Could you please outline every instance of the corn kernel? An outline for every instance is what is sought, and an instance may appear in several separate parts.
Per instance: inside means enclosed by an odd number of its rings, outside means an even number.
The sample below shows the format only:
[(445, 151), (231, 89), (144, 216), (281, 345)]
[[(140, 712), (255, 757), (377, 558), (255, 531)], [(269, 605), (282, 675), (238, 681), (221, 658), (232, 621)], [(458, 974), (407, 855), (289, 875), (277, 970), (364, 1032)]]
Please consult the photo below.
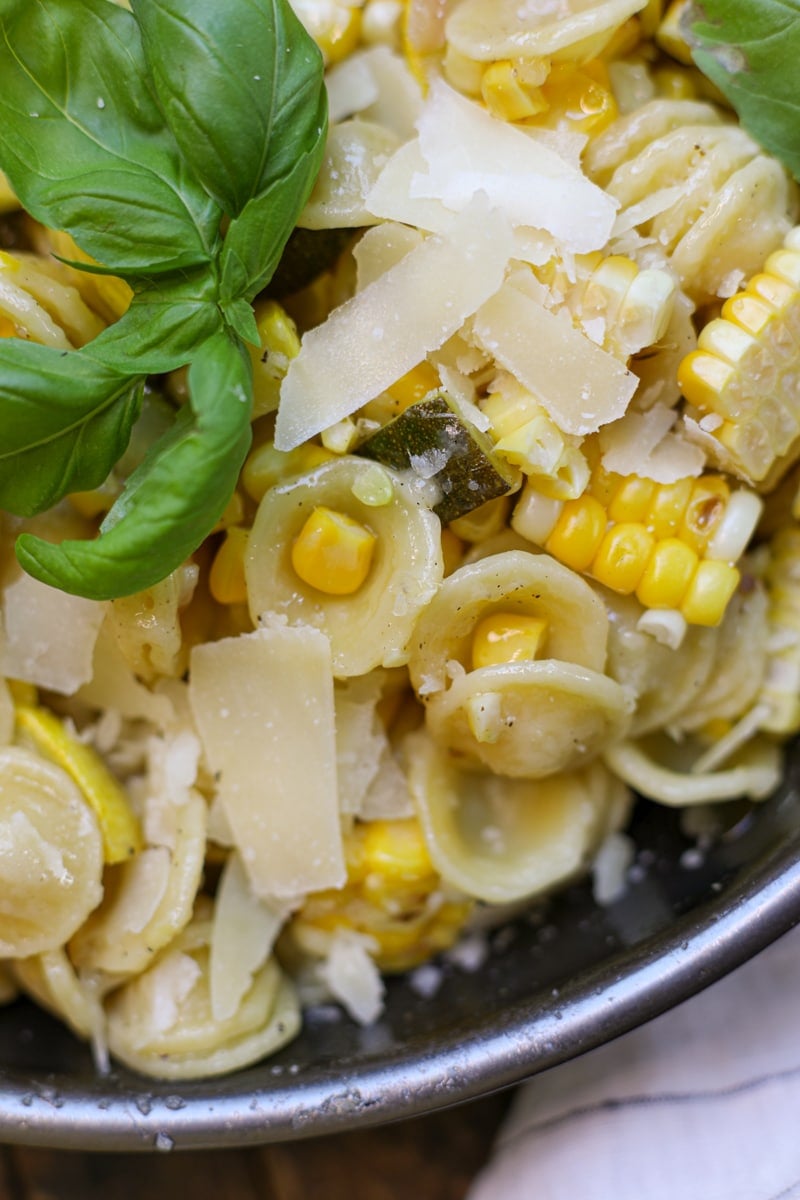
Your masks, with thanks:
[(254, 418), (272, 411), (277, 407), (281, 382), (287, 372), (290, 362), (299, 352), (300, 344), (298, 332), (293, 320), (278, 302), (271, 298), (258, 303), (254, 310), (255, 319), (259, 335), (259, 346), (248, 346), (253, 370), (253, 412)]
[(17, 328), (13, 321), (4, 315), (0, 313), (0, 338), (12, 338), (17, 336)]
[(722, 308), (722, 317), (756, 338), (763, 332), (770, 321), (774, 319), (775, 314), (773, 309), (761, 299), (745, 290), (725, 301)]
[(628, 594), (634, 591), (639, 583), (655, 546), (655, 540), (642, 523), (621, 523), (610, 528), (602, 540), (597, 553), (591, 563), (591, 574), (599, 582), (619, 593)]
[(605, 533), (607, 524), (606, 509), (591, 495), (584, 495), (576, 499), (566, 501), (544, 548), (560, 562), (578, 572), (585, 571), (593, 561)]
[(800, 253), (783, 248), (772, 253), (767, 259), (764, 267), (765, 271), (786, 283), (796, 290), (800, 288)]
[(608, 515), (611, 520), (617, 522), (646, 522), (649, 515), (657, 485), (651, 480), (636, 476), (630, 476), (622, 479), (608, 506)]
[(701, 561), (680, 606), (680, 610), (689, 623), (707, 626), (715, 626), (720, 622), (730, 599), (736, 590), (740, 577), (737, 569), (725, 563), (714, 560)]
[(440, 379), (437, 371), (429, 362), (423, 361), (393, 383), (387, 390), (389, 394), (399, 405), (398, 412), (402, 412), (411, 405), (421, 400), (432, 391), (440, 387)]
[(213, 532), (220, 532), (233, 525), (241, 524), (244, 518), (244, 501), (240, 492), (236, 489), (232, 494), (223, 512), (214, 528)]
[(362, 827), (362, 864), (365, 871), (378, 873), (391, 890), (395, 880), (408, 881), (426, 880), (435, 873), (420, 824), (415, 818), (403, 819), (387, 819), (365, 822)]
[(669, 6), (655, 34), (655, 39), (659, 46), (672, 57), (688, 66), (693, 65), (693, 60), (691, 50), (683, 34), (681, 26), (681, 17), (688, 4), (688, 0), (674, 0)]
[(526, 73), (524, 64), (508, 60), (492, 62), (484, 71), (481, 82), (481, 97), (494, 117), (513, 122), (536, 116), (549, 108), (540, 86), (546, 77), (546, 72), (540, 79), (535, 73), (531, 78), (538, 79), (538, 83), (528, 82), (529, 73)]
[(743, 329), (727, 320), (718, 317), (705, 325), (698, 338), (698, 350), (718, 356), (735, 367), (755, 345), (755, 339)]
[(541, 652), (547, 632), (547, 620), (526, 614), (498, 611), (490, 613), (478, 622), (473, 632), (472, 645), (472, 668), (476, 669), (508, 663), (535, 660)]
[(772, 274), (764, 272), (753, 276), (747, 283), (746, 291), (759, 298), (777, 313), (781, 313), (797, 299), (797, 289), (790, 284)]
[(320, 40), (320, 46), (327, 64), (331, 65), (340, 61), (352, 53), (358, 45), (361, 32), (361, 10), (357, 8), (351, 8), (345, 19), (337, 21)]
[(11, 696), (16, 706), (20, 706), (31, 707), (37, 705), (38, 695), (38, 691), (35, 685), (24, 681), (13, 679), (7, 679), (6, 682)]
[(492, 436), (498, 441), (510, 435), (535, 417), (540, 407), (535, 399), (526, 391), (519, 389), (509, 392), (503, 389), (499, 389), (490, 393), (487, 398), (481, 401), (481, 410), (489, 421)]
[(603, 62), (593, 58), (578, 67), (574, 63), (562, 62), (554, 63), (543, 87), (543, 93), (550, 109), (544, 118), (533, 118), (532, 123), (543, 123), (554, 127), (564, 120), (573, 130), (595, 135), (599, 134), (616, 118), (618, 111), (610, 85), (607, 68)]
[(60, 766), (74, 781), (97, 817), (103, 841), (105, 862), (112, 863), (124, 862), (138, 852), (142, 844), (140, 828), (123, 789), (94, 750), (69, 735), (61, 721), (53, 714), (44, 708), (21, 705), (17, 710), (16, 717), (19, 728), (30, 737), (37, 747)]
[(697, 90), (693, 80), (686, 72), (666, 67), (653, 71), (653, 79), (660, 96), (672, 100), (694, 100), (697, 96)]
[(248, 536), (248, 530), (239, 526), (231, 526), (227, 531), (224, 539), (214, 558), (209, 575), (209, 588), (212, 596), (219, 604), (246, 604), (248, 597), (244, 567), (244, 561)]
[(695, 483), (679, 529), (679, 537), (699, 553), (703, 554), (708, 543), (716, 531), (723, 517), (730, 494), (730, 490), (726, 482), (719, 476), (709, 475), (698, 479)]
[(377, 539), (375, 534), (351, 517), (323, 506), (317, 506), (306, 520), (291, 549), (291, 561), (296, 574), (306, 583), (320, 591), (330, 595), (350, 595), (358, 591), (369, 575)]
[(686, 399), (700, 409), (716, 411), (721, 395), (735, 376), (736, 370), (734, 366), (713, 354), (700, 350), (696, 350), (689, 353), (680, 363), (677, 375), (678, 384)]
[(645, 607), (675, 609), (679, 607), (697, 568), (699, 560), (697, 553), (685, 543), (675, 538), (665, 538), (656, 544), (636, 589), (637, 598)]
[(695, 480), (687, 478), (657, 487), (653, 500), (647, 524), (657, 539), (673, 535), (680, 526), (687, 506), (691, 497)]

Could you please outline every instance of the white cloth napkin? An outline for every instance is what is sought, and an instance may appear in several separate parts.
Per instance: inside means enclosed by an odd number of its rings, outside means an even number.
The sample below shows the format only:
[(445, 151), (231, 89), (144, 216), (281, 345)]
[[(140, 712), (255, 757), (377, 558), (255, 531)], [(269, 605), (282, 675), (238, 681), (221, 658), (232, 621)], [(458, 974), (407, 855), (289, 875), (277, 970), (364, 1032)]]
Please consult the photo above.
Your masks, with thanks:
[(796, 929), (750, 962), (689, 1001), (626, 1036), (532, 1080), (519, 1091), (491, 1159), (470, 1190), (467, 1200), (800, 1200), (800, 929)]

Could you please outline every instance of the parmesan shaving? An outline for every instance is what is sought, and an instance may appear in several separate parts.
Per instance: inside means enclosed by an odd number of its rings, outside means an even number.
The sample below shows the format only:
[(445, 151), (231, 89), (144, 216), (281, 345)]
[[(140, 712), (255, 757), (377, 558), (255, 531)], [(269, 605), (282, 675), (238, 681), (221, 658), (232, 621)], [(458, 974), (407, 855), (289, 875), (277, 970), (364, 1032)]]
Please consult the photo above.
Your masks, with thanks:
[(322, 325), (308, 332), (283, 382), (275, 432), (275, 447), (288, 451), (355, 411), (417, 365), (431, 351), (439, 348), (500, 287), (513, 244), (510, 230), (502, 215), (488, 209), (484, 200), (476, 199), (456, 222), (451, 238), (430, 237), (377, 280), (333, 312)]
[(504, 212), (511, 223), (546, 230), (578, 254), (601, 248), (611, 234), (617, 202), (540, 139), (532, 138), (468, 100), (440, 81), (432, 80), (429, 96), (418, 122), (420, 151), (427, 165), (427, 173), (414, 175), (411, 182), (411, 196), (421, 199), (437, 199), (453, 211), (462, 211), (479, 190), (487, 195), (491, 204)]
[(235, 1015), (256, 974), (266, 962), (278, 933), (291, 907), (285, 903), (258, 899), (252, 892), (240, 856), (234, 852), (228, 859), (218, 887), (210, 939), (209, 983), (212, 1014), (215, 1020), (224, 1022)]
[(574, 327), (567, 313), (554, 314), (512, 286), (507, 285), (485, 304), (477, 314), (474, 325), (475, 333), (486, 350), (534, 396), (563, 432), (585, 436), (622, 416), (637, 387), (637, 378), (616, 359), (589, 340), (582, 332)]
[(339, 929), (333, 935), (327, 960), (321, 965), (321, 973), (332, 994), (344, 1007), (351, 1017), (363, 1025), (369, 1025), (379, 1017), (383, 1007), (384, 986), (379, 972), (369, 952), (374, 946), (373, 939), (345, 929)]
[(68, 695), (73, 693), (92, 678), (94, 647), (107, 608), (103, 603), (71, 595), (40, 582), (25, 574), (21, 574), (4, 589), (2, 614), (4, 629), (0, 638), (0, 674)]
[(606, 470), (623, 475), (635, 474), (665, 484), (684, 478), (699, 476), (704, 465), (705, 456), (701, 448), (670, 432), (677, 418), (674, 410), (662, 404), (656, 404), (646, 412), (629, 411), (622, 419), (603, 429), (600, 435), (603, 465)]
[(330, 648), (326, 635), (309, 626), (291, 628), (277, 623), (249, 634), (196, 646), (191, 655), (190, 701), (209, 766), (218, 775), (220, 795), (249, 879), (257, 895), (287, 897), (344, 884), (346, 876), (338, 809), (333, 688)]

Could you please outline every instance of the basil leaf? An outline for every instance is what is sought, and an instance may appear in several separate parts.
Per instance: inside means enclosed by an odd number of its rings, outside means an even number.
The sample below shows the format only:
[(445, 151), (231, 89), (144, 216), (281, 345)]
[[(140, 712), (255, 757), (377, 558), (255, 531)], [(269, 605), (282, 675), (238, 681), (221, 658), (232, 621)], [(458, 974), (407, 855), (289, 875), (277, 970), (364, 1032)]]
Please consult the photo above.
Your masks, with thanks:
[(252, 306), (243, 299), (239, 299), (222, 306), (222, 312), (227, 323), (234, 332), (245, 342), (255, 346), (260, 346), (260, 337), (254, 312)]
[(125, 314), (78, 352), (118, 371), (134, 374), (161, 374), (185, 365), (190, 361), (197, 347), (222, 327), (222, 317), (215, 299), (214, 277), (205, 274), (151, 284), (135, 296)]
[(230, 498), (249, 447), (252, 382), (250, 359), (240, 342), (221, 331), (200, 347), (189, 371), (190, 405), (181, 410), (171, 430), (156, 442), (132, 476), (103, 523), (99, 537), (92, 541), (67, 540), (56, 546), (26, 533), (17, 540), (17, 556), (25, 571), (44, 582), (72, 593), (100, 600), (133, 593), (153, 585), (179, 566), (211, 531)]
[(140, 26), (146, 58), (166, 120), (185, 158), (203, 184), (230, 217), (240, 214), (250, 200), (288, 172), (297, 153), (307, 149), (310, 137), (324, 135), (324, 101), (323, 64), (319, 50), (294, 13), (287, 0), (225, 0), (223, 15), (219, 0), (131, 0)]
[(310, 151), (301, 155), (287, 175), (275, 181), (267, 191), (250, 201), (241, 216), (231, 222), (222, 248), (220, 292), (223, 304), (231, 297), (242, 296), (250, 301), (269, 282), (277, 266), (296, 219), (310, 193), (322, 162), (325, 146), (324, 139), (320, 139)]
[(143, 379), (127, 379), (72, 351), (63, 351), (16, 339), (7, 339), (0, 344), (0, 505), (20, 515), (31, 515), (54, 504), (69, 492), (99, 487), (126, 448), (141, 402)]
[(0, 161), (23, 205), (40, 221), (69, 231), (86, 252), (120, 273), (155, 274), (210, 261), (217, 247), (220, 210), (183, 163), (150, 87), (137, 23), (129, 12), (105, 0), (3, 0), (0, 17)]
[(689, 6), (682, 19), (682, 25), (697, 65), (720, 89), (735, 109), (743, 126), (767, 150), (778, 158), (800, 181), (800, 91), (798, 87), (797, 63), (800, 58), (800, 0), (702, 0)]

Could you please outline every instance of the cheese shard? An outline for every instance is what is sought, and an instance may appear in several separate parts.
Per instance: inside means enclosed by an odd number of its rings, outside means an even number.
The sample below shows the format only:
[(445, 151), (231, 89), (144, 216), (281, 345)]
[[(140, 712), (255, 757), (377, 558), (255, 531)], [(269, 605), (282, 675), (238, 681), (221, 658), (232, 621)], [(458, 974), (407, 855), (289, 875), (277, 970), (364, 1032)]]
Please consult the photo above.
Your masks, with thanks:
[(574, 327), (566, 311), (556, 314), (541, 306), (535, 299), (509, 284), (482, 306), (474, 321), (474, 332), (481, 345), (539, 401), (561, 430), (569, 434), (584, 435), (597, 431), (601, 426), (622, 416), (636, 389), (638, 378), (614, 357), (600, 348)]
[(366, 288), (331, 313), (326, 322), (306, 334), (282, 384), (274, 443), (280, 451), (290, 450), (357, 410), (417, 365), (431, 351), (440, 348), (501, 285), (514, 244), (511, 229), (502, 214), (489, 208), (484, 197), (477, 197), (454, 222), (449, 237), (431, 236)]
[(196, 646), (191, 655), (189, 693), (191, 707), (209, 766), (218, 778), (219, 795), (252, 888), (258, 896), (296, 897), (309, 891), (342, 886), (346, 877), (337, 798), (334, 695), (330, 648), (327, 636), (310, 626), (290, 627), (275, 622), (253, 633)]
[(23, 573), (6, 586), (2, 599), (0, 638), (0, 674), (68, 695), (91, 679), (94, 647), (108, 606), (103, 603), (67, 594)]
[[(523, 225), (548, 231), (574, 253), (586, 253), (602, 247), (610, 236), (616, 216), (617, 202), (541, 139), (487, 113), (481, 106), (461, 95), (435, 78), (418, 122), (420, 154), (427, 167), (412, 177), (410, 193), (413, 200), (438, 200), (451, 211), (462, 211), (478, 192), (484, 192), (492, 206), (503, 212), (514, 226)], [(371, 194), (366, 205), (372, 209), (373, 198)]]

